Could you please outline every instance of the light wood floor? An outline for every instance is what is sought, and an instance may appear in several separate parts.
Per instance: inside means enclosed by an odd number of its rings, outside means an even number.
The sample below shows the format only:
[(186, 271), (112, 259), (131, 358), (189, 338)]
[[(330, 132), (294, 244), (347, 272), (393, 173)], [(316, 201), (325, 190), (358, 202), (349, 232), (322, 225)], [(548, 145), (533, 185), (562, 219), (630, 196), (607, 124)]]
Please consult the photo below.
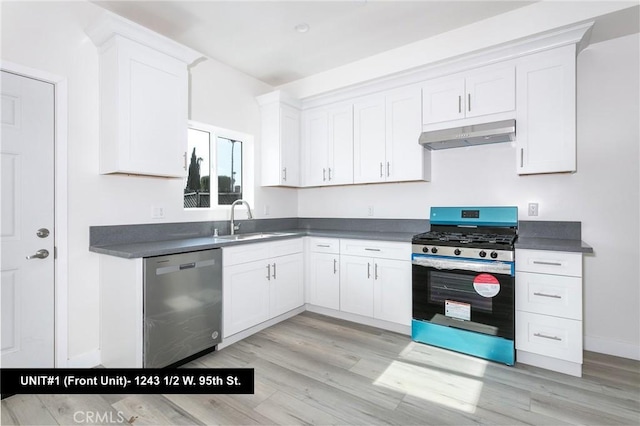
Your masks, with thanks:
[(573, 424), (609, 425), (640, 425), (640, 362), (589, 352), (585, 353), (584, 374), (581, 379), (522, 365), (510, 367), (412, 342), (407, 336), (305, 312), (224, 349), (191, 362), (188, 367), (255, 367), (255, 395), (15, 395), (2, 401), (1, 425), (20, 424), (75, 424), (80, 412), (111, 413), (107, 424), (122, 423), (122, 418), (136, 425), (247, 424), (395, 424), (406, 425), (527, 424), (550, 425)]

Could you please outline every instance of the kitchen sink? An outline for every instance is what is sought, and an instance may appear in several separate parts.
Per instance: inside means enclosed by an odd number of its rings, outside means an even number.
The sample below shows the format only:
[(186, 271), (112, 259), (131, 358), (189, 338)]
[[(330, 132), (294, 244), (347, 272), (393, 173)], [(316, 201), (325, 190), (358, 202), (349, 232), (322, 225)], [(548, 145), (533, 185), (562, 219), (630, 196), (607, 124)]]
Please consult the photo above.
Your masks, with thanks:
[(238, 234), (215, 237), (220, 240), (231, 241), (257, 240), (258, 240), (291, 235), (295, 235), (294, 233), (280, 232), (262, 232), (258, 233)]

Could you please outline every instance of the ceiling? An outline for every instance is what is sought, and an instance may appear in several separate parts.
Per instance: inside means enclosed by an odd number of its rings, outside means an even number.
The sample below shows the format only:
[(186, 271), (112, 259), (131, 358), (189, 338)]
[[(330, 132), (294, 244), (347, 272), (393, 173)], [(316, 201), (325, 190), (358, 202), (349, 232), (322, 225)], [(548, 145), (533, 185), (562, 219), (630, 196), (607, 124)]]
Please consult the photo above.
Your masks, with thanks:
[[(93, 3), (155, 31), (271, 85), (276, 86), (343, 65), (379, 53), (531, 4), (531, 1), (436, 1), (432, 0), (414, 1), (372, 1), (362, 0), (340, 1), (210, 1), (93, 1)], [(296, 32), (295, 27), (303, 22), (310, 27), (306, 33)]]

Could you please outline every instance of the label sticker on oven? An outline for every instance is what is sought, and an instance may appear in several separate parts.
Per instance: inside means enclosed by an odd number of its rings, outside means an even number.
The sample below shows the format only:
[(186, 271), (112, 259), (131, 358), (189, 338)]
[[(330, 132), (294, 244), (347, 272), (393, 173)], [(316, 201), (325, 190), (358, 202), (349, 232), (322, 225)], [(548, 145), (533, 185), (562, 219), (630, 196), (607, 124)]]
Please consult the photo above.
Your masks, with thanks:
[(449, 317), (469, 321), (471, 318), (471, 304), (449, 300), (445, 300), (445, 316)]
[(495, 296), (499, 293), (500, 289), (500, 284), (498, 279), (494, 276), (490, 274), (486, 273), (481, 273), (475, 277), (473, 282), (473, 286), (476, 292), (480, 295), (486, 298), (490, 298)]

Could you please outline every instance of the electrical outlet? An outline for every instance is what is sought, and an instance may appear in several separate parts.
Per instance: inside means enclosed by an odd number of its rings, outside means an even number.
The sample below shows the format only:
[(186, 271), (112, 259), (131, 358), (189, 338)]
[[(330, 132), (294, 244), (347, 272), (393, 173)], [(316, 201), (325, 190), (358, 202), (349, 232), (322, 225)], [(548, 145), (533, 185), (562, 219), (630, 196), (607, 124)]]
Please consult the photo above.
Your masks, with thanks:
[(151, 218), (154, 219), (164, 219), (165, 215), (164, 207), (162, 206), (152, 206), (151, 209)]
[(369, 207), (368, 205), (367, 212), (368, 216), (374, 216), (374, 207), (370, 205)]
[(538, 216), (539, 207), (538, 203), (529, 203), (528, 206), (528, 216)]

